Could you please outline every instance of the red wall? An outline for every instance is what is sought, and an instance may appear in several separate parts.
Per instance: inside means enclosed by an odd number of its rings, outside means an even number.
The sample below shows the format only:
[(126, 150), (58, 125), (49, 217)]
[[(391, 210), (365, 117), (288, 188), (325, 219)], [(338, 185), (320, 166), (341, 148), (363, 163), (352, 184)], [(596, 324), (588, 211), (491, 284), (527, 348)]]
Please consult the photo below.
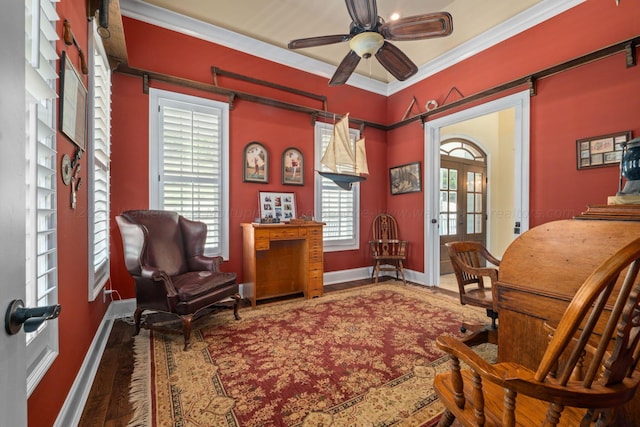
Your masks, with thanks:
[[(59, 332), (59, 354), (48, 372), (28, 399), (28, 424), (34, 426), (45, 426), (53, 424), (73, 383), (108, 306), (100, 296), (93, 302), (88, 302), (88, 259), (87, 250), (88, 244), (87, 185), (81, 186), (77, 196), (77, 204), (75, 209), (70, 208), (70, 187), (63, 184), (58, 177), (57, 214), (58, 236), (58, 300), (62, 307), (62, 311), (58, 320)], [(87, 53), (87, 20), (83, 2), (74, 2), (63, 0), (58, 4), (57, 9), (60, 19), (57, 25), (57, 32), (62, 40), (63, 19), (68, 19), (77, 42)], [(57, 166), (63, 154), (68, 154), (72, 159), (75, 152), (75, 145), (61, 133), (57, 133)], [(59, 56), (64, 50), (76, 69), (82, 76), (78, 51), (74, 46), (67, 46), (60, 40), (56, 46)], [(81, 167), (80, 177), (86, 182), (88, 169), (85, 155), (80, 161)], [(83, 76), (85, 85), (87, 84), (87, 76)]]
[[(309, 115), (237, 99), (230, 113), (230, 257), (223, 270), (239, 272), (242, 281), (242, 243), (240, 223), (249, 222), (259, 216), (258, 191), (292, 191), (296, 193), (298, 214), (313, 215), (314, 149), (314, 129)], [(124, 22), (130, 66), (212, 84), (211, 66), (225, 70), (326, 96), (329, 111), (341, 114), (350, 112), (351, 117), (378, 123), (385, 123), (386, 97), (350, 87), (328, 88), (327, 80), (220, 46), (127, 18)], [(112, 153), (112, 214), (116, 215), (124, 210), (148, 207), (148, 95), (143, 93), (141, 79), (116, 73), (113, 80)], [(362, 185), (361, 207), (363, 212), (361, 234), (361, 248), (367, 248), (368, 232), (373, 216), (386, 208), (387, 169), (375, 167), (370, 176)], [(265, 144), (270, 156), (269, 184), (242, 182), (243, 149), (251, 140)], [(218, 84), (222, 87), (277, 99), (313, 108), (322, 109), (319, 101), (230, 78), (218, 77)], [(281, 184), (281, 155), (286, 147), (299, 147), (305, 158), (304, 186), (285, 186)], [(133, 283), (122, 262), (121, 240), (114, 221), (112, 228), (112, 281), (124, 298), (133, 297)], [(325, 254), (325, 272), (368, 266), (370, 261), (366, 250)], [(385, 132), (368, 127), (364, 128), (369, 164), (384, 165), (387, 151)], [(224, 97), (151, 80), (153, 87), (224, 101)]]
[[(617, 193), (619, 168), (611, 167), (577, 171), (576, 166), (576, 139), (629, 130), (640, 137), (640, 66), (626, 68), (624, 53), (539, 80), (536, 95), (531, 98), (530, 199), (530, 227), (554, 220), (569, 218), (585, 210), (588, 204), (606, 204), (607, 196)], [(640, 34), (640, 7), (632, 2), (621, 2), (619, 7), (612, 1), (588, 1), (554, 18), (480, 53), (389, 97), (387, 116), (392, 122), (402, 116), (415, 95), (424, 111), (426, 100), (435, 99), (441, 104), (453, 86), (468, 96), (614, 44), (636, 37)], [(413, 124), (391, 131), (387, 135), (388, 151), (387, 166), (423, 160), (423, 129), (417, 124)], [(388, 209), (406, 213), (410, 218), (401, 223), (402, 228), (414, 230), (420, 244), (412, 246), (411, 262), (415, 270), (424, 271), (421, 238), (424, 234), (423, 216), (410, 214), (421, 211), (424, 201), (423, 192), (412, 196), (387, 196)], [(454, 93), (451, 100), (459, 99)]]

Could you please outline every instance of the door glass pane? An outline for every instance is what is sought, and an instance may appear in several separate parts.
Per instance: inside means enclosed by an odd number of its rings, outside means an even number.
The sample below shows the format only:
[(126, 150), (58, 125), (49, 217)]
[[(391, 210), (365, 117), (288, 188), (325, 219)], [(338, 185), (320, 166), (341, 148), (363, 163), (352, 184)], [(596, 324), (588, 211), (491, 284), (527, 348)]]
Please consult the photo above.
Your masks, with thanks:
[(474, 215), (472, 214), (468, 214), (467, 217), (467, 231), (466, 229), (467, 234), (474, 234)]
[(483, 213), (482, 196), (482, 195), (483, 194), (479, 193), (475, 195), (475, 212), (479, 213)]
[(439, 232), (441, 236), (445, 236), (448, 235), (448, 223), (447, 219), (448, 215), (444, 213), (440, 213), (439, 228)]
[(448, 189), (449, 173), (448, 175), (449, 170), (446, 168), (440, 168), (440, 190), (444, 190)]
[(475, 173), (475, 192), (480, 193), (482, 192), (482, 185), (483, 177), (482, 173)]
[(474, 202), (475, 198), (473, 193), (467, 193), (467, 210), (465, 210), (469, 213), (471, 213), (475, 211), (474, 206)]
[(474, 184), (475, 180), (474, 173), (472, 172), (467, 172), (467, 191), (469, 192), (473, 192), (474, 190)]
[(454, 169), (450, 169), (449, 172), (449, 189), (453, 190), (457, 190), (458, 188), (458, 171)]
[(458, 208), (457, 207), (457, 193), (455, 192), (451, 191), (447, 194), (449, 194), (449, 206), (448, 211), (451, 212), (457, 212)]
[(483, 232), (482, 227), (482, 214), (476, 214), (475, 217), (475, 229), (476, 233), (481, 233)]
[(446, 191), (440, 191), (440, 212), (447, 212), (448, 210), (448, 192)]
[(453, 213), (449, 215), (449, 235), (453, 235), (457, 234), (457, 214)]

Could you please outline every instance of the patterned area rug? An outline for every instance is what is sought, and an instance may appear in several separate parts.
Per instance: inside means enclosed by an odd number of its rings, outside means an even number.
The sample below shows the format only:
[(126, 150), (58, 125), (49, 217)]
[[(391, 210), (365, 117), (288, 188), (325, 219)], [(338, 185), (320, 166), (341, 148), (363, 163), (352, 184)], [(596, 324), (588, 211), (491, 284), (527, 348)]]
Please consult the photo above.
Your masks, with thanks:
[[(130, 396), (136, 414), (129, 426), (232, 426), (253, 427), (276, 426), (430, 426), (435, 424), (442, 410), (432, 387), (434, 374), (449, 369), (446, 356), (436, 348), (434, 338), (442, 334), (458, 335), (461, 320), (486, 322), (483, 310), (460, 305), (457, 299), (396, 281), (328, 293), (312, 300), (299, 299), (242, 309), (240, 321), (235, 321), (229, 312), (221, 312), (200, 323), (200, 328), (193, 331), (190, 350), (184, 352), (182, 336), (141, 331), (135, 342), (136, 357)], [(478, 348), (487, 359), (495, 358), (495, 346), (488, 345)]]

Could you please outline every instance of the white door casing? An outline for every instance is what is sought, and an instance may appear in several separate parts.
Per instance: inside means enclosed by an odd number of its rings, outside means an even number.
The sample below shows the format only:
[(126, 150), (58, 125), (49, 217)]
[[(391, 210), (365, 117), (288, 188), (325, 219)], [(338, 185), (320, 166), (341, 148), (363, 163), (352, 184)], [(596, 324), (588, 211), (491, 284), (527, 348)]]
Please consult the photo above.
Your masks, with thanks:
[(424, 242), (425, 246), (424, 251), (425, 280), (428, 285), (439, 285), (439, 234), (438, 229), (439, 207), (439, 181), (441, 128), (460, 122), (511, 108), (515, 110), (514, 141), (514, 205), (513, 209), (514, 227), (518, 222), (520, 234), (529, 229), (529, 155), (530, 133), (530, 95), (529, 90), (520, 92), (425, 123), (424, 178), (425, 187), (424, 204)]

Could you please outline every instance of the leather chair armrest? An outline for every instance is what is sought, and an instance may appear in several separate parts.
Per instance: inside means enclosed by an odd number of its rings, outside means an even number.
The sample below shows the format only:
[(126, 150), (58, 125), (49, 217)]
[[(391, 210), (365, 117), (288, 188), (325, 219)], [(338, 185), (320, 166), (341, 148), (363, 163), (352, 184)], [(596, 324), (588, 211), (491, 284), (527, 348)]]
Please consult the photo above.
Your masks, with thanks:
[(167, 296), (169, 298), (177, 297), (177, 292), (169, 275), (168, 275), (163, 271), (153, 267), (147, 266), (142, 266), (141, 277), (152, 280), (162, 282), (166, 290)]
[(216, 256), (212, 257), (203, 255), (198, 255), (188, 259), (188, 264), (191, 271), (209, 271), (218, 272), (219, 270), (218, 266), (223, 263), (223, 258), (220, 256)]

